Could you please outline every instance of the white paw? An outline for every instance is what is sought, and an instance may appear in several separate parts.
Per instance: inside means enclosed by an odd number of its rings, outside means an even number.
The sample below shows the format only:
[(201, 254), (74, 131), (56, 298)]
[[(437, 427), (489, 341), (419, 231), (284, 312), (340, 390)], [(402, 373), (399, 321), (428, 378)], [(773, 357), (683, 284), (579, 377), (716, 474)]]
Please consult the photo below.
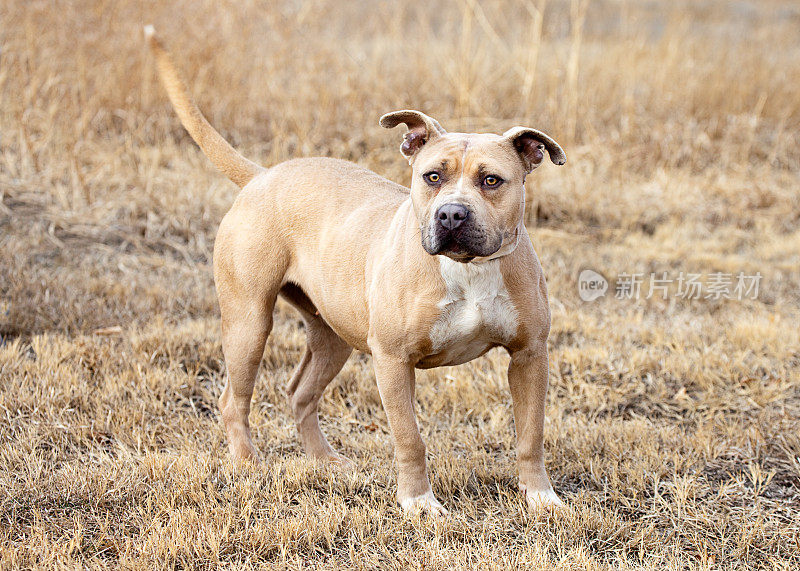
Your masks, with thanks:
[(431, 490), (419, 496), (404, 499), (400, 501), (401, 506), (404, 512), (409, 513), (425, 512), (437, 516), (446, 516), (448, 512), (434, 496)]
[(548, 508), (561, 508), (565, 507), (564, 503), (561, 501), (552, 489), (540, 491), (527, 490), (523, 487), (529, 507), (535, 511)]

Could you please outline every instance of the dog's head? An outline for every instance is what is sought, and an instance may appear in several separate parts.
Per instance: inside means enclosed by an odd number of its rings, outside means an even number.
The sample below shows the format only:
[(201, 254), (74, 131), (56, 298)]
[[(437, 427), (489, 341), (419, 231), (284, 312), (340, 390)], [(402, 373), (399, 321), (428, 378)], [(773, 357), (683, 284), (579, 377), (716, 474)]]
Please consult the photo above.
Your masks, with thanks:
[(563, 165), (567, 159), (564, 152), (552, 138), (537, 130), (523, 127), (514, 127), (502, 135), (484, 134), (447, 133), (436, 120), (418, 111), (406, 110), (386, 114), (379, 120), (382, 126), (390, 129), (403, 122), (409, 128), (400, 149), (414, 170), (411, 188), (412, 204), (420, 226), (423, 249), (431, 255), (441, 254), (461, 262), (469, 262), (476, 258), (490, 256), (506, 244), (515, 244), (524, 211), (524, 177), (541, 164), (546, 150), (554, 164)]

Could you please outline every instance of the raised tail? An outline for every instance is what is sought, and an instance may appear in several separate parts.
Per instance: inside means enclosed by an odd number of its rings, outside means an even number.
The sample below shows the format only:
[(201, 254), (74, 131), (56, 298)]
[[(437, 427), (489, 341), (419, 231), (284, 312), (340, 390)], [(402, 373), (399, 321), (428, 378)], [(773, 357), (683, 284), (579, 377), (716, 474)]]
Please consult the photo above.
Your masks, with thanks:
[(211, 126), (191, 98), (168, 52), (156, 37), (154, 27), (149, 25), (144, 27), (144, 32), (149, 45), (155, 56), (159, 75), (174, 108), (183, 125), (204, 153), (220, 171), (241, 188), (245, 185), (264, 169), (241, 155)]

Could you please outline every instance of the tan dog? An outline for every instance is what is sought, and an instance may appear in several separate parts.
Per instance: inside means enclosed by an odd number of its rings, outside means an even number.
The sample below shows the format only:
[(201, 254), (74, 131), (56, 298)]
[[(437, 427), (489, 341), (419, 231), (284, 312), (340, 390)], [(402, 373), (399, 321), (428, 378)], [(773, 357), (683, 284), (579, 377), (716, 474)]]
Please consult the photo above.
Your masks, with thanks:
[(214, 250), (214, 273), (220, 306), (227, 381), (219, 403), (233, 458), (255, 458), (248, 418), (254, 382), (272, 324), (273, 307), (279, 294), (298, 309), (305, 323), (309, 346), (287, 389), (304, 448), (311, 457), (341, 463), (349, 462), (332, 450), (318, 424), (317, 405), (322, 393), (345, 363), (353, 347), (372, 355), (376, 379), (393, 437), (398, 468), (398, 499), (403, 508), (447, 513), (433, 495), (426, 470), (425, 447), (418, 430), (414, 410), (415, 369), (463, 364), (500, 345), (511, 354), (508, 374), (518, 440), (519, 485), (532, 505), (559, 504), (543, 463), (543, 419), (548, 377), (547, 340), (550, 324), (547, 290), (541, 266), (523, 223), (525, 176), (542, 163), (545, 149), (554, 163), (565, 164), (565, 153), (555, 141), (537, 130), (517, 126), (503, 135), (448, 133), (433, 119), (418, 111), (399, 111), (382, 116), (380, 124), (388, 129), (402, 123), (409, 127), (400, 150), (414, 169), (410, 190), (353, 163), (327, 158), (295, 159), (264, 169), (241, 156), (210, 126), (190, 98), (169, 57), (148, 26), (146, 30), (163, 83), (183, 125), (214, 164), (243, 190), (221, 223)]

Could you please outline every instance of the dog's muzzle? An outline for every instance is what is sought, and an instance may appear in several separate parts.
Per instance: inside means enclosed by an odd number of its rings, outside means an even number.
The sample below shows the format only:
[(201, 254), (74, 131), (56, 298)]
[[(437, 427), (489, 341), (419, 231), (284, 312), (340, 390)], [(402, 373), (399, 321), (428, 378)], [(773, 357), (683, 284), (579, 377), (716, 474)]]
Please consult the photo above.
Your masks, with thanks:
[(449, 203), (441, 206), (436, 210), (433, 221), (422, 229), (422, 245), (426, 252), (432, 255), (442, 254), (460, 262), (470, 262), (473, 258), (488, 256), (496, 252), (502, 246), (502, 232), (492, 236), (479, 224), (475, 220), (473, 214), (466, 206), (456, 203)]

